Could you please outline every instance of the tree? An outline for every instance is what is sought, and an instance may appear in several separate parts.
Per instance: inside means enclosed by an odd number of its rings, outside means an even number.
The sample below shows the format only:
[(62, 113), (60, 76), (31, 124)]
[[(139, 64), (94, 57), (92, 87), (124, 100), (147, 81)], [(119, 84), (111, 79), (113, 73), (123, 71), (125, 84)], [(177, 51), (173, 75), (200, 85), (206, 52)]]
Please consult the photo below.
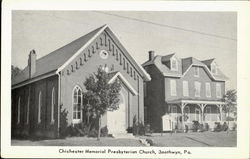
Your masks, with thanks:
[(237, 112), (237, 94), (236, 90), (232, 89), (234, 90), (228, 90), (224, 96), (223, 99), (225, 103), (224, 108), (223, 106), (223, 111), (227, 114), (227, 118), (228, 124), (229, 126), (229, 115), (230, 113), (234, 113)]
[(11, 66), (11, 79), (12, 79), (18, 74), (21, 72), (21, 69), (12, 65)]
[(119, 93), (121, 88), (121, 84), (117, 78), (113, 83), (109, 83), (110, 78), (108, 73), (104, 71), (100, 66), (97, 71), (97, 73), (92, 74), (88, 77), (87, 77), (85, 82), (84, 83), (85, 87), (87, 91), (83, 93), (84, 101), (87, 101), (83, 104), (87, 107), (88, 111), (92, 112), (94, 115), (98, 120), (98, 135), (97, 140), (101, 139), (100, 138), (101, 122), (101, 117), (105, 112), (109, 111), (113, 111), (119, 108)]

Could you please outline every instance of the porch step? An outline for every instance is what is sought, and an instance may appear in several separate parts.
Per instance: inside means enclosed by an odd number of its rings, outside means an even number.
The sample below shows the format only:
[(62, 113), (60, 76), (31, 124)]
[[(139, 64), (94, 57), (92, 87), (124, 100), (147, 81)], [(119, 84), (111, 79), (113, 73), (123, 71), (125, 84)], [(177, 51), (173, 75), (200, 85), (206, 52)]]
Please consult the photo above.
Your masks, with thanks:
[(112, 134), (112, 137), (117, 138), (121, 138), (132, 139), (136, 138), (132, 135), (134, 134), (128, 133), (116, 133)]

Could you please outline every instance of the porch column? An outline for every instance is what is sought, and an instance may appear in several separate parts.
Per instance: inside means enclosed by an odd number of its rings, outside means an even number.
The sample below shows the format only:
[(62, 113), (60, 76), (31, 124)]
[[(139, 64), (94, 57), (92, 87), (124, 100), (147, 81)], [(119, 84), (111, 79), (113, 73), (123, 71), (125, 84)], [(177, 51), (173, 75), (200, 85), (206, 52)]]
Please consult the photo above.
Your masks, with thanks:
[(188, 103), (182, 103), (181, 101), (181, 106), (182, 120), (182, 124), (183, 130), (185, 130), (184, 117), (184, 109), (187, 104)]
[(220, 104), (217, 106), (219, 107), (220, 115), (220, 121), (222, 121), (222, 110), (223, 106), (224, 105)]
[(205, 121), (204, 120), (204, 109), (207, 104), (198, 104), (201, 109), (201, 122)]

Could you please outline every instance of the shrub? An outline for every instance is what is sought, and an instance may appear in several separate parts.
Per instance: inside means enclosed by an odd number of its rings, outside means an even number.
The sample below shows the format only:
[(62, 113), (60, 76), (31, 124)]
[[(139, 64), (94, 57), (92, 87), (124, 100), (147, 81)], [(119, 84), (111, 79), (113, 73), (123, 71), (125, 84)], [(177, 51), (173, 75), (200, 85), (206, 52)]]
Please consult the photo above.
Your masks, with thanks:
[(222, 132), (223, 131), (227, 131), (228, 130), (228, 126), (226, 122), (225, 121), (221, 127)]
[(192, 128), (193, 132), (197, 132), (199, 128), (199, 122), (197, 121), (193, 121), (193, 123)]
[[(68, 136), (68, 123), (67, 119), (68, 111), (67, 112), (65, 108), (64, 110), (60, 112), (60, 123), (59, 130), (60, 138), (66, 138), (64, 137)], [(60, 109), (62, 106), (63, 105), (60, 105)]]
[(108, 135), (108, 129), (106, 125), (105, 127), (101, 128), (101, 135), (100, 133), (101, 137), (107, 137)]
[(215, 132), (219, 132), (223, 129), (221, 129), (221, 125), (220, 122), (215, 122), (215, 126), (214, 130)]
[(98, 133), (98, 130), (94, 128), (90, 130), (88, 134), (88, 137), (97, 137)]
[(208, 131), (209, 129), (209, 124), (207, 123), (206, 122), (204, 127), (205, 131)]
[(149, 145), (150, 143), (150, 146), (153, 146), (154, 144), (152, 139), (148, 139), (148, 137), (146, 140)]

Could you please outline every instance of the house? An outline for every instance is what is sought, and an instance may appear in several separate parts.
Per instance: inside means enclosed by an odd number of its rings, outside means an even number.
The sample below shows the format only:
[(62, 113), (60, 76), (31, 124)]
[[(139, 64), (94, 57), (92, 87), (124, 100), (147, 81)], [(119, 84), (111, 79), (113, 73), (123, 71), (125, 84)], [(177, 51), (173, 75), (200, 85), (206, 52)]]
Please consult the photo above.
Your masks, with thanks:
[(213, 122), (222, 120), (222, 109), (223, 103), (222, 99), (225, 92), (225, 81), (227, 78), (219, 68), (214, 58), (212, 59), (201, 61), (193, 57), (183, 58), (178, 58), (175, 53), (163, 56), (155, 56), (153, 51), (149, 51), (149, 60), (142, 64), (143, 67), (151, 77), (151, 81), (146, 81), (144, 85), (145, 91), (144, 97), (145, 109), (145, 123), (150, 124), (151, 128), (157, 131), (162, 131), (162, 117), (168, 114), (168, 118), (172, 120), (172, 129), (183, 129), (186, 125), (190, 125), (194, 121), (198, 121), (201, 123), (208, 123), (211, 127)]
[(12, 136), (21, 135), (50, 137), (53, 138), (59, 137), (60, 121), (61, 112), (65, 111), (68, 112), (67, 117), (67, 125), (81, 123), (85, 117), (82, 107), (82, 94), (85, 90), (83, 83), (88, 76), (96, 71), (101, 66), (104, 70), (110, 74), (110, 81), (114, 80), (118, 78), (122, 84), (120, 95), (120, 100), (119, 109), (115, 111), (106, 113), (102, 118), (101, 123), (102, 127), (107, 126), (108, 130), (110, 134), (121, 133), (126, 133), (126, 129), (132, 125), (133, 119), (135, 117), (143, 122), (144, 118), (143, 82), (150, 80), (150, 76), (145, 71), (131, 56), (123, 46), (115, 35), (106, 24), (58, 49), (36, 60), (37, 53), (33, 50), (30, 52), (27, 66), (12, 82), (12, 113), (11, 128)]

